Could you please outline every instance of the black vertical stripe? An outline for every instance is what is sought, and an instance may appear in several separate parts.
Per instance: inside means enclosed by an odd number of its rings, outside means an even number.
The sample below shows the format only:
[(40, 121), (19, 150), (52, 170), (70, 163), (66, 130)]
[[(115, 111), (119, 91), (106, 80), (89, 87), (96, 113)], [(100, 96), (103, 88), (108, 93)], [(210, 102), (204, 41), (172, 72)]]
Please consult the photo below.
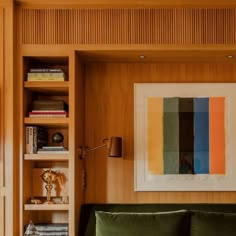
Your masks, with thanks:
[(179, 153), (179, 161), (180, 159), (179, 172), (181, 174), (193, 174), (193, 166), (194, 144), (194, 109), (193, 98), (179, 98)]

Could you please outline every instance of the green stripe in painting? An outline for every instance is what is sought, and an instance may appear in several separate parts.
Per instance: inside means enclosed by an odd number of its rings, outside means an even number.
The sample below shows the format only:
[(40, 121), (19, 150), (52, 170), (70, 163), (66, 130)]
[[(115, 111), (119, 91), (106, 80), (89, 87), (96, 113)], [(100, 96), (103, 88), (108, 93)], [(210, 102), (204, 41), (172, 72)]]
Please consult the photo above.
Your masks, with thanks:
[(178, 111), (178, 107), (179, 99), (177, 98), (164, 98), (163, 105), (163, 146), (164, 168), (164, 174), (178, 174), (179, 172), (179, 124)]

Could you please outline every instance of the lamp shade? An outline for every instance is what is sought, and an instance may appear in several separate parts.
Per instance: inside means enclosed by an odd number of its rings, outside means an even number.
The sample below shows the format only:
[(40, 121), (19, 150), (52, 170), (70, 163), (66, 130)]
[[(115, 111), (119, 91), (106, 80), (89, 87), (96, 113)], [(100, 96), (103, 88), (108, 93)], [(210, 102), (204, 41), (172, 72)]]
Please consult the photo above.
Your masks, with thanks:
[(120, 137), (111, 137), (110, 140), (108, 151), (108, 156), (111, 157), (122, 157), (122, 138)]

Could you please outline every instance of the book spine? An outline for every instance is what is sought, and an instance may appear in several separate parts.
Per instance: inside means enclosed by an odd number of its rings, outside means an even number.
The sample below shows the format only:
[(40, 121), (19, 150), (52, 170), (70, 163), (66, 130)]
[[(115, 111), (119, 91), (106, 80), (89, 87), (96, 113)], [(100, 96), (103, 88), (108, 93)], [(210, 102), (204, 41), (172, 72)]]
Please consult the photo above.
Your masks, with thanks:
[(42, 73), (49, 72), (47, 73), (51, 72), (49, 73), (53, 72), (55, 73), (62, 72), (63, 72), (63, 70), (59, 68), (31, 68), (30, 71), (30, 73)]
[(37, 146), (37, 135), (38, 131), (37, 127), (34, 126), (33, 129), (33, 153), (36, 154), (37, 152), (38, 147)]
[(56, 82), (59, 81), (57, 82), (61, 81), (65, 81), (65, 79), (63, 78), (41, 78), (31, 77), (33, 78), (28, 78), (27, 82), (28, 81), (41, 81), (45, 82), (50, 81), (54, 81)]
[(27, 125), (25, 134), (26, 140), (26, 154), (29, 154), (30, 153), (30, 149), (29, 136), (29, 128)]
[(33, 154), (33, 128), (31, 125), (29, 128), (29, 154)]
[(61, 111), (62, 112), (55, 111), (51, 110), (53, 111), (43, 112), (39, 111), (35, 111), (29, 112), (30, 115), (34, 115), (35, 113), (35, 115), (39, 114), (48, 115), (46, 114), (51, 115), (57, 114), (60, 115), (67, 115), (67, 112)]
[(32, 114), (37, 112), (44, 113), (53, 113), (51, 112), (56, 113), (54, 112), (61, 113), (67, 113), (67, 111), (63, 110), (32, 110), (31, 112)]
[(66, 77), (64, 73), (28, 73), (27, 78), (28, 81), (65, 81), (65, 79)]
[(56, 77), (61, 78), (59, 77), (65, 78), (65, 74), (62, 72), (47, 72), (49, 73), (45, 72), (41, 73), (43, 72), (30, 72), (27, 74), (29, 79), (31, 77), (41, 78), (42, 76), (42, 78), (46, 77), (44, 78)]
[(59, 118), (64, 118), (68, 115), (64, 114), (29, 114), (29, 117), (34, 118), (52, 118), (50, 117)]
[(63, 110), (67, 111), (67, 104), (63, 101), (50, 100), (46, 101), (42, 100), (36, 100), (34, 101), (33, 102), (33, 110), (38, 110), (36, 111), (43, 110)]

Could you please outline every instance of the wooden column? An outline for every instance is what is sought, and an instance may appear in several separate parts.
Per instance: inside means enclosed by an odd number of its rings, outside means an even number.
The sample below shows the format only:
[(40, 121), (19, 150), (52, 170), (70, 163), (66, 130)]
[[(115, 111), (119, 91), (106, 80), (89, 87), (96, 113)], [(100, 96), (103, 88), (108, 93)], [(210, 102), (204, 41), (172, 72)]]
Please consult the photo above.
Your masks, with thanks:
[[(4, 234), (4, 225), (5, 227), (4, 220), (4, 168), (3, 149), (3, 120), (1, 115), (0, 117), (0, 226), (1, 224), (0, 232), (0, 236), (3, 236)], [(3, 41), (4, 29), (4, 8), (0, 8), (0, 114), (3, 114), (3, 95), (2, 97), (3, 91), (2, 92), (3, 84), (4, 72), (3, 67), (4, 67), (3, 63), (4, 39)]]
[(1, 186), (0, 193), (0, 236), (5, 235), (13, 236), (19, 234), (18, 225), (19, 227), (18, 218), (18, 210), (19, 206), (18, 201), (18, 188), (19, 184), (18, 179), (18, 159), (16, 155), (18, 150), (15, 142), (17, 135), (16, 119), (14, 106), (17, 106), (14, 101), (15, 98), (14, 93), (14, 45), (13, 41), (14, 37), (14, 5), (13, 0), (7, 0), (3, 1), (0, 1), (0, 188)]

